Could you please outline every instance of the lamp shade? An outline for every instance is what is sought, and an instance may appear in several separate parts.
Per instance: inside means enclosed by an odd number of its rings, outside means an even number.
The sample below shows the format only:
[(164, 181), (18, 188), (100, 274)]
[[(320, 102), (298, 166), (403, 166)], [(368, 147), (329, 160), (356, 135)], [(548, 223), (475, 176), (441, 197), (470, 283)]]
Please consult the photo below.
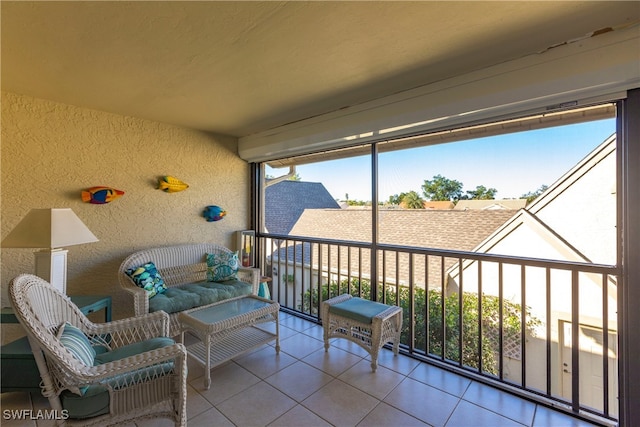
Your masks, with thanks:
[(99, 241), (96, 237), (70, 208), (50, 208), (48, 209), (32, 209), (17, 225), (2, 242), (1, 246), (7, 248), (47, 248), (51, 249)]

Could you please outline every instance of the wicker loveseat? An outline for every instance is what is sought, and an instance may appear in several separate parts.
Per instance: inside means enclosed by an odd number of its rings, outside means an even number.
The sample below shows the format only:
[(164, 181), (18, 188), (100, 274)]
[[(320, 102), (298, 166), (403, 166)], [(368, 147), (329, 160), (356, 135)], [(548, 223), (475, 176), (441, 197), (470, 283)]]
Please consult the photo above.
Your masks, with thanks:
[[(220, 245), (209, 243), (194, 243), (145, 249), (129, 255), (121, 264), (118, 274), (120, 286), (133, 297), (135, 316), (162, 310), (170, 315), (170, 336), (177, 336), (181, 331), (177, 315), (184, 310), (214, 303), (226, 299), (258, 292), (260, 273), (258, 268), (238, 268), (237, 279), (218, 282), (207, 281), (207, 267), (206, 258), (207, 254), (229, 254), (233, 252)], [(146, 290), (137, 286), (127, 272), (149, 262), (154, 263), (167, 288), (165, 292), (149, 298)]]

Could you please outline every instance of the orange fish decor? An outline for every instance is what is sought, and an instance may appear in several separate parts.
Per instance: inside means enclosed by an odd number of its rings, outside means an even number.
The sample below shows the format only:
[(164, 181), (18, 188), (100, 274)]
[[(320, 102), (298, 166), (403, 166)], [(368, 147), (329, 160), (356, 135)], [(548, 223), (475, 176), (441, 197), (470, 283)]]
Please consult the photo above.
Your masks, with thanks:
[(164, 176), (158, 179), (158, 188), (168, 193), (173, 193), (182, 191), (188, 188), (189, 185), (174, 177), (170, 176)]
[(108, 203), (121, 196), (124, 195), (124, 191), (118, 190), (110, 187), (100, 186), (95, 186), (81, 192), (82, 201), (87, 202), (93, 204), (104, 204)]

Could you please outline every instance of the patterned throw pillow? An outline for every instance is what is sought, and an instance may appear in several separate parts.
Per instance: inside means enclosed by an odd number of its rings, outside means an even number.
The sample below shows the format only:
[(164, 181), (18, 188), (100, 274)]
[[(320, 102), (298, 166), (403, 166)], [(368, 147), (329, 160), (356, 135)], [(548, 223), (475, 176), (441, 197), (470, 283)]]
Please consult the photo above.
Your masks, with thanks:
[(237, 279), (237, 273), (239, 264), (238, 259), (238, 253), (237, 251), (233, 253), (220, 253), (206, 254), (207, 270), (207, 281), (213, 282), (217, 282), (234, 279)]
[(57, 336), (61, 343), (71, 352), (74, 357), (83, 363), (88, 366), (93, 366), (94, 361), (96, 354), (90, 342), (86, 336), (81, 330), (67, 322), (60, 326)]
[(165, 292), (167, 288), (162, 277), (159, 273), (154, 263), (152, 261), (141, 266), (127, 270), (125, 274), (129, 275), (137, 286), (144, 289), (147, 293), (148, 298), (151, 298), (157, 294), (160, 294)]

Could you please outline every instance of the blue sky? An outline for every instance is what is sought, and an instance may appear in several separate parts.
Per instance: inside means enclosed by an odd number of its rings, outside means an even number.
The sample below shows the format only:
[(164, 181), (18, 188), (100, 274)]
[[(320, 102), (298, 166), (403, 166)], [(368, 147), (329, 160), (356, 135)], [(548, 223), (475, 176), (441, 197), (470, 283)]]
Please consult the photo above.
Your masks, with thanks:
[[(490, 137), (379, 154), (379, 169), (380, 201), (386, 201), (390, 195), (416, 190), (422, 196), (421, 184), (439, 174), (463, 183), (463, 191), (472, 190), (481, 185), (498, 190), (495, 198), (516, 198), (545, 184), (549, 186), (589, 153), (615, 131), (615, 118), (579, 124)], [(297, 166), (297, 172), (303, 181), (322, 182), (334, 198), (344, 200), (347, 193), (350, 200), (371, 200), (370, 179), (370, 160), (368, 156), (351, 158)], [(289, 169), (268, 169), (267, 174), (278, 176), (286, 173)]]

